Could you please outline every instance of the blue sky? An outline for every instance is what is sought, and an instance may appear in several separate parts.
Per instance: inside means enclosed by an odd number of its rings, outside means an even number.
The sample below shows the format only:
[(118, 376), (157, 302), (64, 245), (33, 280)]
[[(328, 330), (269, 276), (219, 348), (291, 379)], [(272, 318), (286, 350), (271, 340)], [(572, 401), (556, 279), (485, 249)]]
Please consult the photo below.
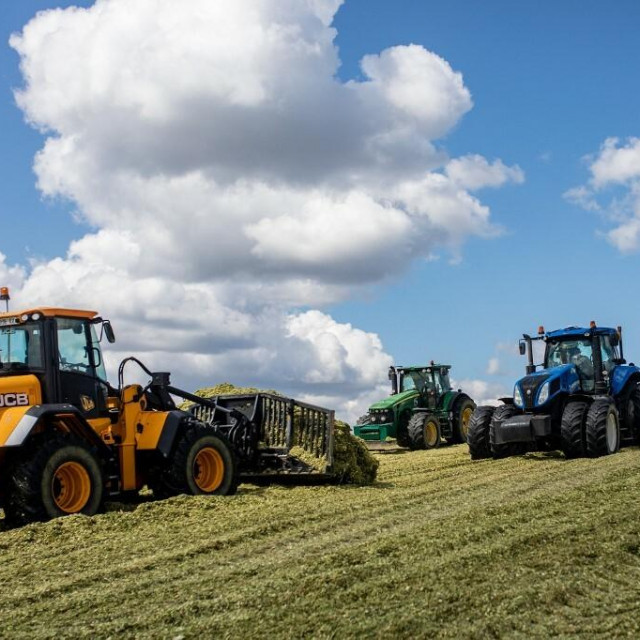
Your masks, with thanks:
[(491, 240), (473, 240), (466, 246), (462, 263), (452, 267), (444, 260), (416, 265), (402, 282), (379, 290), (371, 301), (346, 304), (333, 310), (335, 317), (381, 333), (386, 347), (401, 361), (415, 360), (421, 349), (466, 368), (465, 376), (480, 377), (498, 342), (510, 341), (544, 323), (548, 328), (588, 322), (592, 317), (604, 324), (622, 323), (627, 329), (628, 354), (640, 353), (640, 304), (631, 287), (640, 266), (637, 254), (622, 256), (596, 233), (606, 227), (597, 214), (583, 211), (561, 197), (570, 188), (586, 181), (585, 155), (595, 153), (605, 138), (637, 136), (640, 128), (640, 40), (637, 35), (640, 24), (640, 3), (631, 0), (609, 3), (573, 0), (521, 3), (508, 1), (378, 2), (355, 0), (342, 7), (336, 20), (345, 76), (358, 73), (356, 61), (366, 52), (401, 42), (418, 42), (441, 55), (463, 74), (475, 106), (443, 143), (452, 155), (474, 152), (520, 165), (526, 174), (526, 183), (483, 193), (482, 200), (491, 205), (494, 219), (505, 228), (504, 236)]
[[(399, 45), (418, 44), (443, 58), (463, 76), (474, 105), (436, 145), (453, 157), (476, 154), (522, 168), (525, 182), (480, 190), (476, 196), (491, 209), (491, 222), (504, 230), (494, 238), (469, 237), (462, 247), (461, 260), (453, 265), (447, 252), (437, 250), (438, 260), (411, 260), (404, 273), (322, 306), (336, 321), (378, 334), (387, 353), (399, 364), (416, 363), (431, 357), (453, 364), (456, 379), (482, 379), (510, 390), (514, 377), (522, 374), (524, 363), (506, 353), (503, 343), (515, 345), (520, 334), (543, 324), (549, 329), (596, 320), (603, 324), (626, 326), (626, 354), (640, 360), (640, 309), (634, 285), (640, 259), (637, 252), (622, 253), (602, 236), (615, 224), (601, 213), (583, 210), (562, 195), (589, 180), (588, 154), (595, 157), (606, 138), (617, 137), (622, 141), (640, 134), (640, 38), (640, 3), (633, 1), (561, 0), (526, 3), (503, 0), (450, 0), (443, 2), (372, 0), (347, 0), (334, 19), (341, 63), (338, 76), (344, 81), (363, 78), (359, 63), (363, 56)], [(0, 18), (0, 212), (5, 228), (0, 244), (9, 264), (65, 256), (70, 242), (91, 231), (89, 224), (74, 222), (75, 203), (56, 198), (41, 198), (32, 168), (34, 154), (43, 146), (44, 137), (25, 123), (23, 114), (15, 105), (11, 89), (21, 85), (18, 55), (6, 44), (11, 33), (19, 30), (38, 10), (93, 3), (25, 0), (1, 4)], [(490, 358), (500, 358), (499, 374), (486, 373)]]

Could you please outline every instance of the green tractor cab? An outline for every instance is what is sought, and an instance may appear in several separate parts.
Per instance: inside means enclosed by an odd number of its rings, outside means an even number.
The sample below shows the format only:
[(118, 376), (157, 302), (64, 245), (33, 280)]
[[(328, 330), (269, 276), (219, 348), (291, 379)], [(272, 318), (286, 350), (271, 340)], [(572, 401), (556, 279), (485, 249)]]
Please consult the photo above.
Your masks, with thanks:
[(390, 367), (391, 396), (371, 405), (368, 413), (360, 418), (354, 428), (354, 435), (373, 445), (371, 448), (378, 448), (374, 443), (386, 443), (394, 438), (399, 446), (414, 449), (427, 449), (439, 446), (443, 439), (448, 443), (466, 443), (467, 426), (476, 406), (471, 398), (460, 390), (452, 390), (449, 378), (450, 365), (436, 364), (432, 361), (428, 366)]

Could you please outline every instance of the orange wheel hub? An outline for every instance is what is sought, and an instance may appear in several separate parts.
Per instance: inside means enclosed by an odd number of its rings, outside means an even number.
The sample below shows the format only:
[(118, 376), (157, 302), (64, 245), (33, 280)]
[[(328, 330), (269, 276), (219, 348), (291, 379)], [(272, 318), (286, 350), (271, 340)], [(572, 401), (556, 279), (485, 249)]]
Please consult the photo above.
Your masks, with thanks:
[(194, 461), (194, 479), (195, 483), (200, 490), (205, 493), (210, 493), (218, 489), (222, 483), (224, 476), (224, 462), (219, 452), (215, 449), (211, 447), (205, 447), (198, 452)]
[(90, 476), (85, 467), (81, 463), (71, 461), (62, 464), (55, 471), (52, 481), (52, 493), (53, 499), (57, 507), (65, 513), (71, 514), (80, 512), (86, 505), (90, 497), (92, 488)]

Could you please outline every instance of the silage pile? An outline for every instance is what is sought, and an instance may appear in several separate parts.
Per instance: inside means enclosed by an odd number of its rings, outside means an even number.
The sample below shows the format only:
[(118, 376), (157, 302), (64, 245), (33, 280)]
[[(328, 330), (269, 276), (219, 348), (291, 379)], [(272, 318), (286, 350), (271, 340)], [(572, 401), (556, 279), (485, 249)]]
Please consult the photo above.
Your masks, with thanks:
[(336, 420), (334, 424), (334, 462), (333, 473), (341, 482), (362, 485), (372, 484), (376, 478), (379, 462), (368, 450), (363, 440), (352, 435), (349, 424)]
[[(334, 462), (332, 472), (338, 482), (360, 485), (366, 485), (371, 484), (375, 481), (379, 462), (367, 449), (363, 441), (351, 434), (350, 425), (337, 419), (334, 424)], [(280, 394), (273, 390), (262, 390), (250, 387), (238, 387), (230, 383), (227, 382), (212, 386), (199, 389), (193, 393), (204, 398), (211, 398), (221, 395), (239, 395), (259, 393)], [(302, 447), (293, 447), (290, 453), (315, 469), (324, 470), (326, 460), (315, 458), (307, 453)]]

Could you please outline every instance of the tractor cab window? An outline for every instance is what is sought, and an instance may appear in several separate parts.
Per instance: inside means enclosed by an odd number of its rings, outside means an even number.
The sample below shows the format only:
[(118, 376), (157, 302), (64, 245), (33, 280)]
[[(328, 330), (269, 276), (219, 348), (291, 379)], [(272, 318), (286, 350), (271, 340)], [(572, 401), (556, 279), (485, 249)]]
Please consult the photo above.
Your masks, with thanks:
[(547, 347), (547, 368), (551, 368), (562, 365), (571, 364), (575, 365), (585, 391), (592, 390), (594, 378), (594, 372), (592, 356), (592, 347), (590, 339), (574, 339), (548, 342)]
[(448, 371), (446, 369), (439, 371), (441, 372), (436, 371), (434, 377), (435, 378), (436, 390), (438, 394), (442, 394), (449, 390), (451, 387), (448, 374)]
[(415, 382), (412, 376), (408, 374), (405, 374), (402, 379), (402, 386), (401, 391), (403, 392), (415, 389), (416, 387)]
[(610, 336), (606, 335), (602, 335), (600, 338), (601, 346), (601, 356), (604, 370), (609, 372), (615, 367), (615, 360), (619, 358), (618, 349), (612, 345)]
[[(93, 327), (91, 327), (88, 340), (87, 331), (87, 325), (84, 320), (64, 318), (57, 318), (58, 353), (59, 370), (93, 375), (106, 380), (106, 375), (100, 354), (97, 337)], [(93, 365), (92, 356), (96, 366)]]
[(427, 382), (425, 375), (417, 371), (410, 371), (404, 373), (402, 380), (402, 387), (401, 391), (407, 391), (415, 389), (422, 392)]
[(42, 344), (42, 327), (40, 323), (30, 322), (19, 325), (0, 328), (0, 374), (3, 369), (37, 369), (43, 367)]

